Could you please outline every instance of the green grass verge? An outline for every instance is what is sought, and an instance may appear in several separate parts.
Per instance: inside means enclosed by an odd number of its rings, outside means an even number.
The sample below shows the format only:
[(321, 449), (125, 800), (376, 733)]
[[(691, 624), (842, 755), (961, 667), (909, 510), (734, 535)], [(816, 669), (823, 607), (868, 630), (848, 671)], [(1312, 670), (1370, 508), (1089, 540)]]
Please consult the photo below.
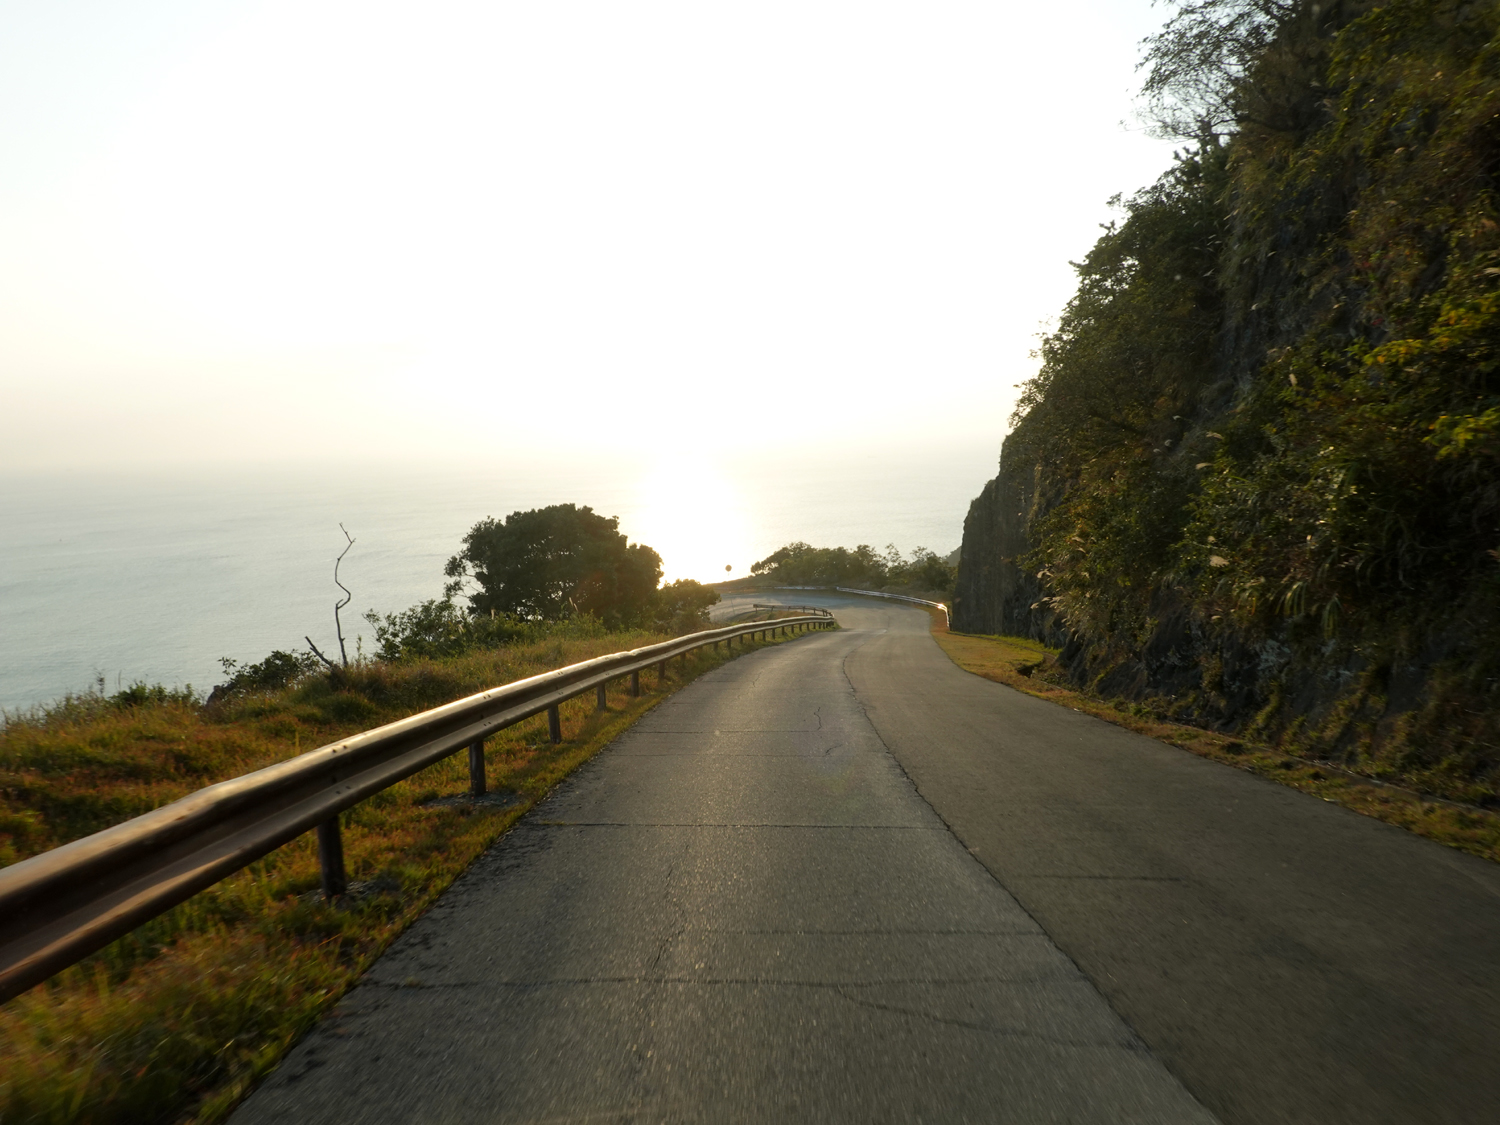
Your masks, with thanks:
[[(673, 690), (732, 657), (722, 649), (708, 649), (671, 664), (666, 685), (643, 672), (641, 698), (631, 698), (625, 679), (610, 686), (607, 711), (595, 713), (593, 692), (562, 706), (564, 742), (548, 743), (544, 715), (501, 732), (487, 743), (489, 788), (515, 794), (514, 807), (433, 800), (467, 792), (467, 757), (458, 753), (343, 814), (346, 861), (354, 893), (332, 904), (321, 901), (314, 839), (303, 836), (0, 1008), (0, 1121), (7, 1123), (210, 1123), (220, 1121), (385, 948), (492, 842), (559, 782)], [(9, 720), (0, 732), (0, 860), (7, 864), (144, 812), (211, 783), (467, 694), (559, 666), (661, 640), (655, 633), (561, 632), (550, 640), (446, 660), (362, 665), (334, 681), (321, 674), (285, 691), (250, 696), (207, 707), (171, 697), (126, 707), (94, 695)], [(749, 643), (745, 648), (768, 647), (794, 638)]]

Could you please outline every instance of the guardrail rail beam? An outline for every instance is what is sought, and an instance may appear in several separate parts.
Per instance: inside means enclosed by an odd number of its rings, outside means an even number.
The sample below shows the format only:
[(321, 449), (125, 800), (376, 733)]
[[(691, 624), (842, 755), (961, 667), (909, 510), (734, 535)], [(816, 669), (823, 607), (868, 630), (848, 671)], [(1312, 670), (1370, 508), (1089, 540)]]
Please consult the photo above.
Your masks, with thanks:
[[(503, 729), (546, 712), (551, 741), (561, 741), (560, 704), (594, 690), (602, 703), (608, 681), (628, 674), (633, 697), (640, 695), (639, 671), (656, 666), (659, 685), (665, 684), (668, 659), (754, 632), (763, 625), (714, 628), (630, 651), (607, 655), (503, 685), (329, 744), (247, 774), (215, 784), (128, 821), (0, 869), (0, 1002), (8, 1000), (304, 833), (316, 830), (323, 893), (331, 898), (346, 891), (347, 881), (338, 817), (344, 810), (453, 754), (468, 749), (471, 794), (485, 793), (484, 740)], [(786, 624), (797, 629), (831, 627), (832, 615), (822, 610)]]

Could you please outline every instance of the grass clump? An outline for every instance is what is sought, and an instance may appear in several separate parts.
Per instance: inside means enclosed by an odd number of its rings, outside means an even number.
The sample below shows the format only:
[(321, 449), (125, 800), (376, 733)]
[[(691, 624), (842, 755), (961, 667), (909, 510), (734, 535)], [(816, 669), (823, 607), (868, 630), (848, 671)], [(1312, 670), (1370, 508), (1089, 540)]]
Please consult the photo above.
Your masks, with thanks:
[[(0, 1008), (0, 1122), (33, 1123), (215, 1122), (222, 1119), (300, 1036), (471, 861), (553, 787), (669, 692), (730, 657), (712, 648), (671, 663), (667, 684), (644, 672), (641, 698), (630, 697), (625, 679), (610, 686), (607, 710), (595, 712), (593, 693), (562, 705), (563, 742), (549, 744), (544, 715), (500, 732), (487, 742), (489, 787), (512, 801), (434, 800), (467, 792), (466, 756), (454, 755), (342, 814), (351, 893), (331, 904), (321, 901), (314, 836), (301, 837)], [(0, 732), (0, 864), (12, 863), (168, 803), (212, 782), (239, 775), (364, 729), (542, 671), (662, 640), (656, 631), (609, 632), (586, 624), (533, 630), (521, 643), (453, 656), (359, 663), (330, 673), (302, 671), (278, 688), (254, 675), (205, 704), (187, 692), (130, 691), (128, 703), (96, 691), (21, 715), (8, 715)]]

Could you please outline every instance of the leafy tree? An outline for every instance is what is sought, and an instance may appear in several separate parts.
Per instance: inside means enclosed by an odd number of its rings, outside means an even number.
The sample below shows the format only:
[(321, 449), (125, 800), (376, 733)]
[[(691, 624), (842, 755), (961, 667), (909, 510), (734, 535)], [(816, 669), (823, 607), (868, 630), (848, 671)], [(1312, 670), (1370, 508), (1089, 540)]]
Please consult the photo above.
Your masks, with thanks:
[(823, 584), (884, 584), (889, 562), (868, 545), (860, 545), (851, 551), (847, 548), (817, 548), (800, 541), (782, 547), (752, 566), (751, 575), (764, 575), (778, 581), (794, 585)]
[(1143, 114), (1158, 136), (1216, 145), (1218, 137), (1235, 131), (1247, 72), (1263, 57), (1278, 28), (1292, 18), (1299, 5), (1291, 0), (1180, 0), (1176, 12), (1160, 32), (1144, 40), (1145, 54), (1139, 67), (1148, 73), (1142, 89), (1147, 105)]
[(1146, 50), (1139, 67), (1148, 73), (1142, 90), (1146, 103), (1141, 115), (1157, 136), (1195, 141), (1200, 149), (1218, 148), (1222, 138), (1253, 127), (1286, 136), (1302, 136), (1329, 121), (1328, 89), (1322, 74), (1339, 32), (1368, 10), (1381, 6), (1372, 0), (1173, 0), (1177, 11), (1159, 33), (1144, 40)]
[(927, 548), (917, 547), (908, 562), (894, 545), (888, 545), (882, 554), (866, 544), (853, 548), (816, 548), (804, 542), (793, 542), (752, 565), (751, 573), (791, 585), (844, 585), (874, 587), (914, 585), (940, 592), (951, 588), (955, 569)]
[(721, 601), (718, 592), (691, 579), (680, 579), (662, 587), (657, 593), (655, 623), (657, 627), (669, 632), (688, 632), (707, 624), (709, 607)]
[(652, 610), (662, 572), (660, 556), (648, 546), (630, 543), (618, 530), (618, 517), (601, 517), (590, 508), (566, 504), (513, 513), (502, 522), (489, 517), (477, 523), (464, 538), (463, 549), (445, 564), (447, 598), (461, 592), (470, 581), (478, 588), (467, 594), (474, 616), (505, 615), (525, 621), (556, 620), (590, 613), (611, 627), (639, 620)]
[(952, 590), (956, 574), (956, 567), (926, 548), (919, 547), (913, 552), (912, 561), (906, 566), (906, 580), (909, 585), (940, 593), (947, 593)]

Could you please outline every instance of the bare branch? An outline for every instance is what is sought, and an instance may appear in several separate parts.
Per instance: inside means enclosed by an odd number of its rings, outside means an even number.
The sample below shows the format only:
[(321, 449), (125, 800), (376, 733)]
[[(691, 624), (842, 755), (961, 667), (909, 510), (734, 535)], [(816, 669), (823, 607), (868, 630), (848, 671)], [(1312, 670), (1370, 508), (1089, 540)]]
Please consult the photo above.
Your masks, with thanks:
[(340, 522), (339, 526), (345, 535), (348, 543), (336, 560), (334, 575), (335, 582), (344, 593), (345, 597), (335, 605), (336, 628), (343, 667), (348, 667), (347, 655), (341, 626), (340, 611), (352, 601), (352, 592), (341, 583), (338, 574), (340, 565), (344, 557), (352, 547), (355, 541)]
[(338, 666), (329, 660), (317, 647), (312, 641), (310, 637), (305, 636), (312, 652), (319, 659), (332, 671), (338, 671)]

